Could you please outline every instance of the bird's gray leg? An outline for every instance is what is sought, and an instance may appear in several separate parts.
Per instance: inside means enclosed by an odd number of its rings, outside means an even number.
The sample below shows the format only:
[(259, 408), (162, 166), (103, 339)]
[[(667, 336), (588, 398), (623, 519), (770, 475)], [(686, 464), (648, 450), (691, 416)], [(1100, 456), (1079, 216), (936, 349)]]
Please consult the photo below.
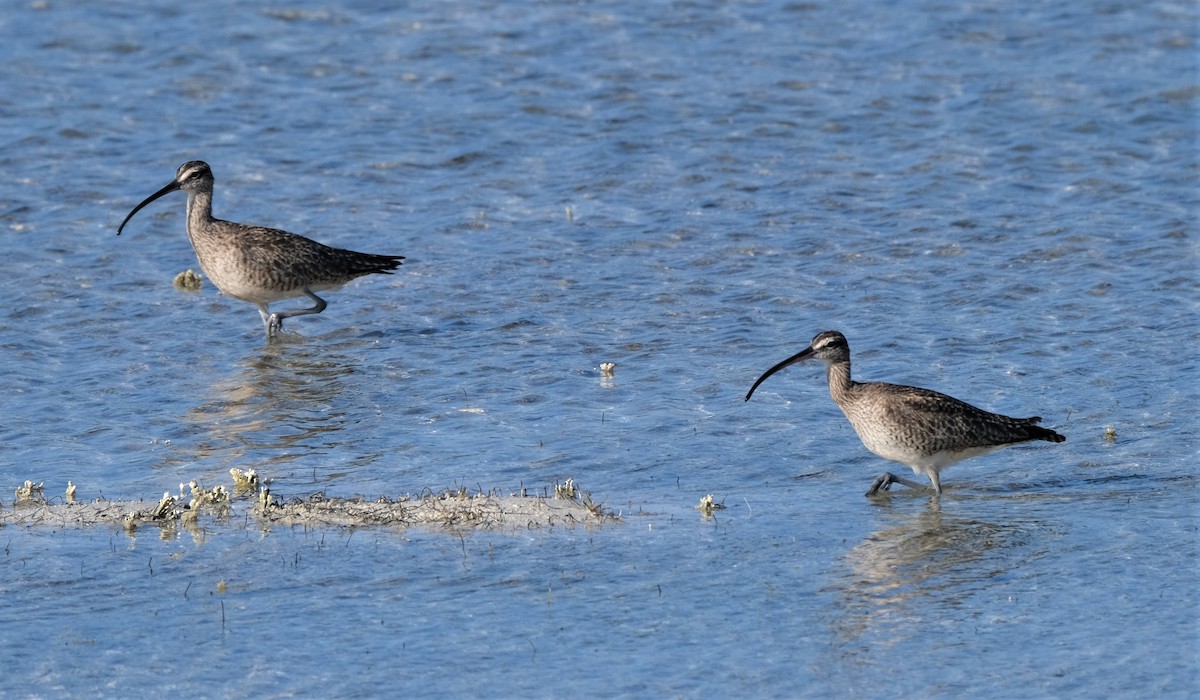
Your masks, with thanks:
[(304, 289), (301, 291), (315, 303), (314, 307), (300, 309), (291, 311), (277, 312), (270, 315), (268, 323), (268, 336), (272, 335), (276, 332), (282, 330), (282, 321), (286, 318), (305, 315), (321, 313), (328, 306), (326, 302), (308, 289)]
[[(896, 476), (889, 472), (886, 472), (875, 479), (872, 485), (865, 495), (869, 497), (877, 495), (880, 490), (889, 490), (892, 484), (898, 483), (913, 489), (923, 490), (927, 487), (913, 481), (900, 477)], [(940, 488), (936, 491), (940, 494)]]
[(272, 337), (278, 328), (275, 316), (270, 314), (268, 304), (262, 303), (256, 304), (265, 327), (268, 339)]

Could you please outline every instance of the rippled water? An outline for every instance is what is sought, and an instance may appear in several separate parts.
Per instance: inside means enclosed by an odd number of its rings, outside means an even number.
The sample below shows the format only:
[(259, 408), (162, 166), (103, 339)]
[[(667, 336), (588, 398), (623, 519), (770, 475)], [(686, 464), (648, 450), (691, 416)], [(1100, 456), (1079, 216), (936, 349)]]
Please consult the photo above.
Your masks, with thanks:
[[(0, 20), (8, 64), (0, 79), (0, 239), (6, 309), (0, 316), (0, 488), (41, 480), (54, 495), (71, 479), (83, 497), (155, 497), (189, 479), (222, 480), (230, 466), (259, 469), (281, 494), (393, 495), (449, 486), (536, 490), (570, 476), (625, 518), (614, 528), (458, 535), (424, 531), (269, 530), (211, 523), (200, 535), (13, 527), (0, 531), (2, 695), (438, 695), (1186, 697), (1197, 693), (1197, 183), (1196, 7), (1185, 3), (632, 3), (445, 3), (383, 11), (373, 3), (273, 5), (13, 4)], [(1068, 442), (1001, 452), (949, 469), (941, 500), (905, 492), (874, 502), (860, 495), (885, 464), (864, 449), (828, 397), (819, 368), (797, 365), (741, 401), (757, 374), (831, 327), (850, 338), (858, 377), (930, 386), (1004, 413), (1043, 416)], [(336, 246), (408, 256), (395, 276), (366, 278), (330, 295), (326, 313), (289, 321), (290, 336), (266, 346), (254, 307), (216, 294), (174, 291), (170, 278), (196, 263), (183, 230), (183, 195), (156, 201), (115, 238), (121, 217), (197, 157), (215, 169), (217, 217), (295, 230)], [(691, 507), (710, 492), (728, 507), (707, 521)]]

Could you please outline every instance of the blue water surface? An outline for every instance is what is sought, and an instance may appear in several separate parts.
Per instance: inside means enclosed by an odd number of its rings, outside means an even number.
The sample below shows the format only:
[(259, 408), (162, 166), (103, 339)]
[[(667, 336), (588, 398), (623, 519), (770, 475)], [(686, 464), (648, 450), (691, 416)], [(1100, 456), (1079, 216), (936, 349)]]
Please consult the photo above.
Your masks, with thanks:
[[(1197, 8), (1191, 3), (892, 2), (446, 2), (398, 6), (294, 0), (283, 5), (11, 2), (0, 18), (7, 67), (0, 75), (0, 240), (5, 274), (0, 275), (0, 505), (28, 478), (57, 500), (70, 479), (82, 498), (156, 498), (192, 479), (218, 484), (232, 467), (257, 469), (279, 495), (393, 496), (455, 486), (509, 492), (571, 478), (623, 518), (609, 527), (466, 533), (418, 529), (261, 528), (256, 522), (203, 521), (199, 531), (9, 525), (0, 530), (2, 697), (193, 695), (219, 697), (1193, 697), (1200, 692), (1197, 510), (1198, 334)], [(887, 464), (864, 449), (828, 395), (819, 365), (795, 365), (742, 401), (755, 377), (829, 328), (850, 338), (856, 378), (923, 385), (1013, 416), (1039, 415), (1068, 441), (1001, 451), (948, 469), (945, 494), (861, 495)], [(329, 295), (325, 313), (289, 320), (287, 336), (268, 346), (255, 308), (217, 293), (175, 291), (170, 279), (196, 263), (185, 234), (183, 194), (156, 201), (115, 237), (120, 220), (192, 158), (213, 165), (217, 217), (292, 230), (335, 246), (408, 257), (394, 276), (365, 278)], [(727, 508), (706, 519), (692, 507), (708, 493)]]

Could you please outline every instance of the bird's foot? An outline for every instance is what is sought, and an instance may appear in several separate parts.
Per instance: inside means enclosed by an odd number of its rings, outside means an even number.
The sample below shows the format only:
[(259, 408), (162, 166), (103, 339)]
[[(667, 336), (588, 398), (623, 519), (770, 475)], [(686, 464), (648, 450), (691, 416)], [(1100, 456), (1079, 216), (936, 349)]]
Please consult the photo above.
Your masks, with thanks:
[(864, 496), (870, 497), (878, 495), (879, 491), (888, 491), (893, 483), (897, 483), (896, 477), (889, 472), (885, 472), (876, 478)]
[(283, 319), (278, 314), (272, 313), (267, 320), (266, 327), (267, 325), (267, 332), (268, 338), (272, 337), (282, 331), (282, 325)]
[[(905, 478), (897, 476), (889, 472), (885, 472), (876, 478), (869, 490), (864, 494), (868, 497), (875, 496), (881, 491), (888, 491), (893, 484), (899, 484), (918, 491), (924, 491), (928, 489), (923, 485)], [(940, 489), (935, 489), (933, 493), (940, 493)]]

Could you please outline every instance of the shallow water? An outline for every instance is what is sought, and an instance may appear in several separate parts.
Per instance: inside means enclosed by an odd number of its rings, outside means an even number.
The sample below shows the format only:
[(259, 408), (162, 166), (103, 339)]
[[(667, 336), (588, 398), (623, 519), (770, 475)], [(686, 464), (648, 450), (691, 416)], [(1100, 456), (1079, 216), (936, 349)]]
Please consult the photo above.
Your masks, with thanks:
[[(0, 559), (2, 695), (144, 694), (175, 690), (210, 695), (430, 695), (1187, 697), (1197, 693), (1197, 200), (1195, 7), (1167, 2), (1072, 8), (1029, 3), (445, 3), (385, 12), (370, 4), (301, 2), (261, 9), (221, 2), (148, 9), (138, 4), (13, 6), (0, 21), (9, 67), (0, 77), (0, 240), (6, 260), (0, 321), (0, 486), (42, 480), (51, 495), (75, 481), (81, 497), (156, 497), (185, 480), (224, 481), (230, 466), (259, 469), (278, 494), (393, 495), (452, 486), (541, 489), (570, 476), (625, 518), (621, 526), (513, 534), (275, 529), (211, 522), (201, 534), (6, 527)], [(828, 397), (819, 367), (793, 366), (741, 401), (757, 374), (831, 327), (850, 338), (857, 377), (925, 385), (1011, 415), (1042, 415), (1068, 442), (999, 452), (949, 469), (943, 498), (900, 492), (875, 502), (860, 495), (886, 465), (863, 448)], [(214, 167), (217, 217), (291, 229), (337, 246), (408, 256), (397, 275), (360, 280), (331, 295), (325, 314), (290, 320), (284, 340), (267, 347), (255, 309), (214, 292), (178, 293), (169, 280), (196, 262), (183, 231), (183, 195), (156, 201), (114, 237), (124, 214), (195, 157)], [(706, 520), (692, 507), (708, 493), (728, 507)]]

